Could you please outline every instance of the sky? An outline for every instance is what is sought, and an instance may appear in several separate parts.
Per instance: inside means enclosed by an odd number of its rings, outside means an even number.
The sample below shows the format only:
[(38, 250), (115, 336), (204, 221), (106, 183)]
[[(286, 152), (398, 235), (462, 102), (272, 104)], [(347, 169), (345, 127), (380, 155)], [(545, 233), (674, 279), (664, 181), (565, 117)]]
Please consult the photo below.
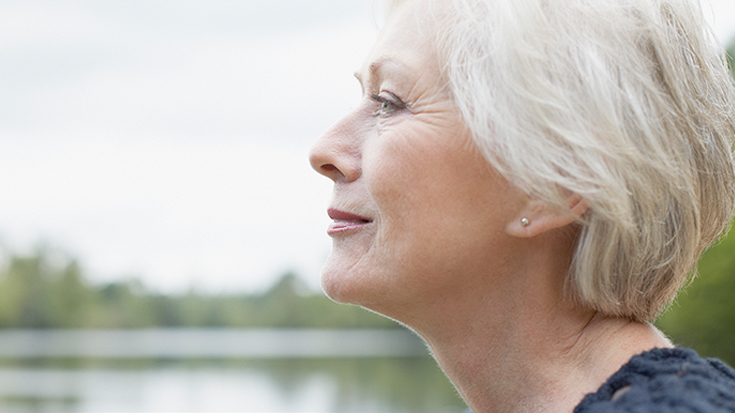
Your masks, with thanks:
[[(256, 292), (269, 287), (282, 273), (293, 270), (317, 291), (319, 270), (330, 249), (327, 210), (332, 182), (311, 170), (306, 153), (317, 137), (357, 103), (361, 90), (353, 76), (377, 35), (370, 0), (135, 0), (117, 1), (75, 0), (3, 0), (0, 4), (0, 244), (1, 256), (30, 253), (42, 245), (77, 259), (91, 282), (99, 283), (138, 278), (153, 291), (180, 292), (191, 288), (211, 292)], [(735, 0), (712, 0), (705, 10), (723, 44), (735, 36)]]

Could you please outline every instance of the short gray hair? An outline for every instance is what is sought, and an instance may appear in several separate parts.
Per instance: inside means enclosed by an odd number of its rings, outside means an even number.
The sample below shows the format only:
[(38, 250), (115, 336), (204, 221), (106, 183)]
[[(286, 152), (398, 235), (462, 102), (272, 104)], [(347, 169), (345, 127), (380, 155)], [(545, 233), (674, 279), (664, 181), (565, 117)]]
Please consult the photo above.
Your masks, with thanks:
[(492, 166), (529, 195), (563, 212), (569, 191), (581, 195), (590, 207), (579, 221), (581, 228), (569, 276), (569, 292), (580, 304), (608, 315), (641, 320), (652, 320), (670, 302), (691, 274), (702, 251), (721, 236), (731, 219), (735, 195), (735, 178), (731, 146), (735, 130), (735, 92), (723, 51), (703, 17), (698, 0), (455, 0), (451, 13), (441, 15), (436, 35), (440, 60), (454, 98), (481, 151)]

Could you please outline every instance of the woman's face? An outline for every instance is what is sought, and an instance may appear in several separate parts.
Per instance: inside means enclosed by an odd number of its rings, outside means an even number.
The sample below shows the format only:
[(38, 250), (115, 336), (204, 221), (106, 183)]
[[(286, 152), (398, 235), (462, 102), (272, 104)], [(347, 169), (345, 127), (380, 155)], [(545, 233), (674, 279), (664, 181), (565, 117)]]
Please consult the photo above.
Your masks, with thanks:
[(499, 268), (509, 241), (505, 228), (514, 217), (521, 194), (498, 175), (478, 152), (441, 76), (433, 41), (434, 27), (424, 0), (412, 0), (405, 3), (393, 13), (362, 69), (356, 75), (363, 88), (363, 97), (358, 107), (341, 119), (316, 142), (309, 157), (313, 168), (334, 181), (333, 199), (328, 211), (334, 223), (327, 230), (333, 241), (333, 249), (323, 269), (322, 285), (326, 293), (337, 301), (358, 304), (389, 315), (403, 306), (431, 302), (474, 279), (490, 276), (488, 269)]

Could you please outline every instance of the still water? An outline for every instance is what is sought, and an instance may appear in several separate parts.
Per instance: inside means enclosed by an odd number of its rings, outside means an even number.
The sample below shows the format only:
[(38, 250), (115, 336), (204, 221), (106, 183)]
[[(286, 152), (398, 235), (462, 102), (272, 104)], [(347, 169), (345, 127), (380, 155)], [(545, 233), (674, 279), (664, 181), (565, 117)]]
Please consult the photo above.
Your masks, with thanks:
[(463, 412), (465, 406), (419, 341), (406, 331), (264, 330), (146, 330), (134, 331), (0, 331), (0, 412), (197, 412), (220, 411), (253, 412)]

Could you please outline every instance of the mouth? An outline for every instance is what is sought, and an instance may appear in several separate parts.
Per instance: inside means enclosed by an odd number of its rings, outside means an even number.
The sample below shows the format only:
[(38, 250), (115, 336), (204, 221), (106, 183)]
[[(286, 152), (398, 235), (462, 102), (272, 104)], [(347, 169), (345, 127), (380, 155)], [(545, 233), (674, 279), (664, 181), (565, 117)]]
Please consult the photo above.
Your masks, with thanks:
[(331, 208), (327, 211), (329, 216), (334, 222), (328, 227), (328, 235), (333, 236), (342, 234), (358, 230), (372, 223), (372, 219), (336, 209)]

